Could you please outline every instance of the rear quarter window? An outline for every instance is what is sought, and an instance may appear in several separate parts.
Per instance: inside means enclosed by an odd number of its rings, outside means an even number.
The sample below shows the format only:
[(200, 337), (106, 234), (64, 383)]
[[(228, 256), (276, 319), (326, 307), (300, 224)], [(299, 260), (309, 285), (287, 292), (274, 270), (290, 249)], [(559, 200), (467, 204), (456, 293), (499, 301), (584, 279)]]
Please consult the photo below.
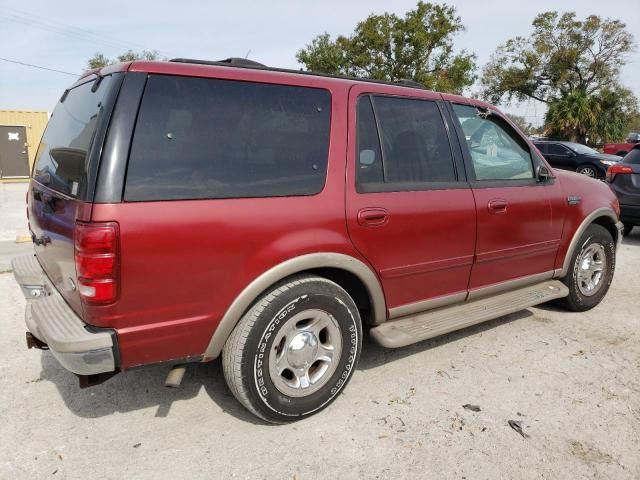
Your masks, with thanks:
[(168, 76), (150, 76), (145, 89), (132, 143), (127, 172), (124, 199), (132, 201), (313, 195), (321, 191), (325, 183), (329, 142), (331, 98), (328, 91), (321, 89), (226, 80)]

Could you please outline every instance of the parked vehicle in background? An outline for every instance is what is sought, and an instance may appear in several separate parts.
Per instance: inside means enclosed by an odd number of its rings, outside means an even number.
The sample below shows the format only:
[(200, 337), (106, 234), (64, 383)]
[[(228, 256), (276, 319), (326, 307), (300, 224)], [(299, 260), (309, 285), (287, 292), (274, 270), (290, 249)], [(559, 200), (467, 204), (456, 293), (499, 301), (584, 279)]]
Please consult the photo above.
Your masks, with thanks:
[(640, 226), (640, 144), (637, 144), (623, 159), (621, 162), (610, 167), (607, 173), (606, 179), (619, 200), (620, 206), (620, 218), (624, 225), (625, 236), (629, 234), (635, 226)]
[(412, 86), (268, 68), (244, 61), (211, 62), (179, 59), (169, 62), (138, 61), (111, 66), (84, 75), (62, 95), (41, 142), (27, 197), (27, 210), (36, 254), (13, 260), (14, 274), (28, 299), (26, 315), (28, 346), (47, 349), (86, 386), (134, 367), (164, 362), (173, 367), (166, 383), (179, 385), (184, 364), (221, 358), (225, 377), (232, 393), (247, 409), (266, 421), (281, 423), (304, 418), (326, 407), (340, 393), (356, 369), (365, 328), (378, 343), (394, 349), (555, 299), (574, 312), (594, 308), (606, 294), (614, 274), (616, 247), (622, 238), (617, 199), (605, 183), (552, 169), (502, 113), (487, 103)]
[(618, 162), (620, 158), (616, 156), (601, 153), (587, 146), (573, 142), (557, 141), (535, 141), (533, 142), (553, 168), (574, 171), (593, 178), (604, 179), (608, 167)]
[(626, 142), (622, 143), (614, 143), (604, 144), (603, 149), (604, 153), (616, 155), (622, 157), (626, 155), (636, 144), (640, 143), (640, 132), (631, 132), (627, 138)]

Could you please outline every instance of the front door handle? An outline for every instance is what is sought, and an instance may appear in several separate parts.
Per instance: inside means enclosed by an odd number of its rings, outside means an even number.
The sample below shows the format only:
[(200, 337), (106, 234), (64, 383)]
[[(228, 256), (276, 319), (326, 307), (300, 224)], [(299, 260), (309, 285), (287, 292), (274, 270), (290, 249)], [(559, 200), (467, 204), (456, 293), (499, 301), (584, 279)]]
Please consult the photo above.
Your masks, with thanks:
[(493, 199), (488, 202), (488, 209), (490, 213), (497, 214), (503, 214), (507, 212), (507, 208), (508, 202), (504, 199)]
[(358, 213), (357, 218), (359, 224), (363, 226), (380, 226), (384, 225), (388, 222), (389, 218), (389, 213), (383, 208), (373, 207), (361, 209)]

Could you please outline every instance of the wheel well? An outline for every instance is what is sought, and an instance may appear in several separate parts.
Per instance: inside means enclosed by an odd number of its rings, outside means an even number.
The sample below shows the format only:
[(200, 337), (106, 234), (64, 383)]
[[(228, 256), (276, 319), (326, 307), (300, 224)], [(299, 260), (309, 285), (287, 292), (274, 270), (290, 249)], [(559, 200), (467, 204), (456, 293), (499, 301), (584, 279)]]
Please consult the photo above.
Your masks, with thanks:
[(371, 300), (370, 295), (365, 285), (356, 275), (344, 270), (337, 268), (318, 268), (299, 273), (311, 273), (332, 281), (340, 286), (350, 295), (357, 307), (364, 325), (370, 325), (373, 323), (371, 305)]
[(600, 216), (593, 220), (593, 223), (601, 226), (608, 230), (615, 242), (617, 242), (619, 233), (614, 221), (611, 217), (607, 216)]
[(619, 156), (623, 157), (629, 152), (625, 151), (620, 151), (615, 154), (618, 156)]

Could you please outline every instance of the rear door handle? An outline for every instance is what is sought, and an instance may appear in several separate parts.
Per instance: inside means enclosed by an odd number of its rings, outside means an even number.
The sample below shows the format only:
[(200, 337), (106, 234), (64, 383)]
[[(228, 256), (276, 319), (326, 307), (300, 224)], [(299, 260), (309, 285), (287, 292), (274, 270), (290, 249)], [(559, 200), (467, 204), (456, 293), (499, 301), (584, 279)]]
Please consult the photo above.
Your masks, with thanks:
[(507, 212), (507, 208), (508, 202), (504, 199), (493, 199), (488, 202), (488, 209), (490, 213), (497, 214), (503, 214)]
[(361, 209), (358, 213), (357, 218), (359, 224), (363, 226), (380, 226), (384, 225), (388, 222), (389, 218), (389, 213), (383, 208), (373, 207)]

